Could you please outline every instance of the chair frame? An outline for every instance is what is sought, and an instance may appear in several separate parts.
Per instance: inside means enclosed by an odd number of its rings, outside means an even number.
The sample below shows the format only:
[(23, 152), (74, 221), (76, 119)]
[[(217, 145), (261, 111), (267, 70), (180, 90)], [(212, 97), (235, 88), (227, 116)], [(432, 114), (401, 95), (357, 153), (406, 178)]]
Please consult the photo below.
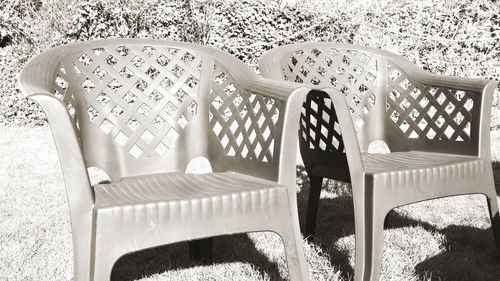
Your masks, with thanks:
[[(124, 254), (129, 252), (180, 241), (193, 240), (219, 235), (259, 231), (273, 231), (280, 235), (284, 241), (290, 278), (294, 280), (309, 280), (299, 229), (296, 201), (295, 166), (296, 145), (294, 136), (297, 130), (301, 101), (309, 89), (261, 78), (237, 59), (218, 50), (193, 44), (149, 39), (105, 39), (65, 45), (48, 50), (32, 59), (22, 71), (19, 81), (19, 87), (25, 96), (37, 102), (45, 112), (51, 128), (62, 169), (70, 211), (73, 246), (75, 280), (109, 280), (113, 263)], [(61, 100), (54, 96), (54, 79), (60, 63), (77, 52), (111, 46), (142, 46), (165, 47), (187, 50), (200, 54), (203, 60), (218, 62), (241, 89), (281, 103), (280, 116), (276, 124), (274, 160), (270, 163), (227, 156), (223, 147), (207, 146), (177, 155), (177, 161), (142, 159), (128, 159), (127, 153), (116, 150), (101, 139), (107, 137), (98, 133), (86, 135), (81, 131), (91, 131), (86, 123), (82, 121), (82, 111), (77, 108), (77, 117), (72, 116), (68, 109), (68, 101), (65, 97)], [(104, 170), (114, 181), (133, 176), (180, 171), (183, 172), (190, 159), (200, 156), (207, 157), (212, 165), (214, 172), (234, 171), (258, 177), (285, 186), (286, 193), (277, 197), (283, 203), (276, 215), (271, 214), (259, 220), (238, 223), (234, 219), (210, 225), (199, 221), (200, 230), (178, 231), (169, 234), (150, 229), (154, 234), (140, 238), (136, 237), (130, 241), (119, 240), (106, 234), (115, 232), (106, 226), (109, 221), (99, 219), (101, 214), (96, 206), (96, 197), (89, 180), (87, 168), (98, 167)], [(197, 128), (210, 135), (208, 122)], [(199, 108), (197, 116), (208, 115), (208, 108)], [(202, 71), (213, 72), (212, 66), (207, 63), (202, 66)], [(211, 88), (206, 78), (200, 78), (200, 85)], [(104, 143), (95, 148), (90, 145), (93, 141)], [(204, 87), (200, 86), (200, 97)], [(218, 142), (213, 135), (212, 141)], [(180, 136), (181, 140), (188, 140)]]
[[(377, 280), (381, 269), (381, 259), (383, 247), (383, 227), (386, 214), (393, 208), (412, 203), (449, 196), (480, 193), (486, 195), (496, 244), (500, 250), (500, 221), (498, 203), (500, 192), (495, 189), (491, 164), (490, 141), (490, 120), (492, 96), (498, 82), (489, 80), (449, 77), (430, 74), (420, 69), (403, 57), (380, 49), (344, 44), (309, 42), (277, 47), (265, 53), (258, 62), (262, 76), (278, 80), (287, 80), (292, 84), (306, 85), (313, 90), (303, 106), (310, 107), (310, 99), (330, 97), (332, 105), (331, 120), (338, 122), (342, 138), (338, 140), (345, 148), (345, 154), (341, 151), (319, 151), (317, 146), (309, 148), (306, 140), (301, 140), (301, 152), (311, 184), (305, 236), (314, 234), (316, 216), (323, 177), (351, 182), (354, 205), (356, 242), (355, 281)], [(440, 169), (439, 184), (416, 180), (414, 184), (394, 180), (393, 185), (409, 186), (404, 190), (388, 190), (384, 183), (388, 176), (368, 172), (364, 158), (370, 144), (378, 139), (384, 141), (392, 152), (420, 151), (438, 153), (445, 157), (451, 154), (469, 156), (478, 161), (477, 170), (481, 177), (442, 167), (434, 169)], [(464, 122), (470, 122), (470, 134), (463, 135), (461, 130), (465, 127), (459, 124), (452, 135), (445, 135), (444, 129), (435, 137), (428, 137), (417, 128), (424, 117), (414, 118), (408, 112), (413, 108), (418, 109), (418, 105), (414, 103), (402, 109), (403, 99), (415, 94), (416, 103), (422, 100), (418, 93), (429, 94), (432, 88), (437, 88), (437, 94), (465, 92), (465, 99), (473, 100), (473, 106)], [(366, 80), (364, 75), (375, 76), (374, 86), (363, 96), (357, 87)], [(458, 109), (445, 116), (444, 128), (453, 120), (462, 105), (455, 105)], [(325, 59), (328, 63), (319, 62), (324, 54), (330, 51), (336, 54)], [(329, 75), (334, 73), (335, 69), (347, 74), (342, 78), (341, 74), (328, 80)], [(355, 126), (355, 116), (363, 117), (364, 126)], [(401, 75), (393, 79), (390, 75), (395, 68)], [(369, 110), (365, 117), (360, 113), (364, 106), (368, 106)], [(368, 62), (374, 62), (371, 74), (366, 72), (370, 66)], [(376, 100), (369, 106), (370, 92)], [(390, 95), (395, 88), (398, 92), (393, 99)], [(309, 114), (310, 108), (304, 108), (303, 116)], [(392, 111), (398, 117), (393, 119), (388, 114)], [(351, 85), (347, 75), (353, 75)], [(396, 85), (405, 82), (407, 88)], [(437, 120), (426, 117), (429, 123)], [(359, 60), (360, 56), (367, 56), (366, 60)], [(466, 139), (458, 141), (461, 135)], [(359, 100), (353, 103), (350, 98)], [(416, 137), (412, 136), (413, 132), (417, 133)]]

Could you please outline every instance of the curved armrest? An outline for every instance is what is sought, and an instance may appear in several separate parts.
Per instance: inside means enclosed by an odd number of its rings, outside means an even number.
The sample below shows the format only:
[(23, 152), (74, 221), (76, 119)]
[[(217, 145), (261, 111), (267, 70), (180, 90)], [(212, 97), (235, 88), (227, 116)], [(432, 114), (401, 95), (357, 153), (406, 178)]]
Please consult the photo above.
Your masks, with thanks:
[(50, 94), (52, 86), (54, 82), (54, 74), (51, 70), (55, 69), (58, 62), (57, 56), (62, 56), (65, 54), (56, 48), (44, 52), (45, 55), (39, 55), (32, 59), (24, 68), (21, 73), (19, 80), (19, 87), (23, 95), (34, 100), (41, 106), (45, 113), (49, 122), (58, 153), (62, 170), (72, 217), (81, 217), (83, 213), (91, 210), (94, 203), (94, 198), (82, 152), (78, 136), (78, 132), (72, 119), (65, 105), (58, 99), (54, 95)]
[(492, 82), (491, 80), (474, 78), (470, 78), (449, 76), (432, 74), (420, 68), (403, 57), (386, 51), (379, 51), (387, 60), (403, 69), (407, 75), (417, 82), (425, 85), (458, 90), (481, 92), (488, 84)]
[(281, 140), (278, 173), (278, 183), (295, 188), (297, 145), (298, 141), (297, 137), (297, 133), (299, 129), (299, 125), (302, 106), (306, 96), (310, 89), (303, 87), (291, 92), (284, 106), (284, 110), (283, 125), (281, 135)]
[(302, 84), (292, 82), (275, 80), (261, 77), (255, 74), (252, 76), (248, 76), (244, 79), (242, 79), (238, 82), (242, 81), (242, 85), (246, 88), (253, 92), (259, 93), (269, 97), (283, 101), (286, 101), (295, 90), (306, 87)]
[(285, 51), (281, 51), (283, 47), (278, 47), (278, 48), (267, 51), (259, 58), (258, 63), (259, 69), (264, 77), (269, 77), (277, 80), (280, 79), (284, 79), (283, 74), (281, 68), (282, 66), (281, 61), (283, 57), (286, 53)]
[(277, 123), (275, 124), (277, 133), (274, 137), (276, 148), (275, 153), (280, 156), (274, 160), (278, 163), (272, 165), (276, 168), (277, 175), (274, 176), (277, 182), (291, 188), (295, 194), (296, 188), (295, 179), (296, 175), (297, 135), (299, 125), (301, 110), (305, 97), (310, 90), (303, 85), (299, 84), (294, 84), (257, 77), (247, 77), (244, 89), (256, 95), (273, 99), (281, 103), (279, 117)]
[[(289, 187), (295, 187), (295, 172), (297, 149), (297, 134), (299, 127), (301, 109), (306, 96), (311, 90), (302, 84), (286, 82), (276, 83), (276, 91), (280, 91), (280, 96), (286, 96), (283, 108), (284, 112), (283, 125), (281, 132), (281, 138), (278, 174), (278, 182)], [(337, 113), (339, 123), (344, 141), (352, 181), (363, 180), (364, 170), (358, 141), (349, 109), (343, 94), (333, 89), (323, 89), (330, 97)], [(264, 96), (270, 96), (264, 89), (264, 87), (257, 89), (255, 87), (247, 89)], [(259, 83), (269, 79), (257, 79), (254, 83)], [(288, 84), (287, 87), (278, 87), (282, 84)]]
[(52, 95), (45, 93), (36, 93), (32, 94), (25, 92), (28, 96), (42, 106), (47, 116), (58, 153), (66, 188), (67, 199), (70, 211), (71, 225), (73, 239), (73, 253), (76, 258), (84, 260), (83, 264), (75, 264), (74, 271), (83, 276), (87, 267), (83, 265), (88, 257), (86, 254), (91, 246), (93, 233), (92, 230), (92, 225), (94, 214), (94, 193), (89, 181), (87, 170), (84, 161), (76, 130), (72, 119), (63, 103)]
[[(441, 145), (438, 143), (432, 143), (433, 151), (439, 152), (470, 155), (474, 155), (485, 158), (490, 158), (490, 138), (489, 133), (490, 127), (492, 98), (497, 82), (491, 80), (481, 79), (462, 78), (430, 74), (422, 70), (406, 60), (395, 61), (389, 58), (390, 63), (396, 66), (396, 70), (402, 71), (408, 80), (422, 91), (431, 91), (430, 89), (441, 91), (445, 94), (445, 101), (439, 101), (437, 95), (434, 95), (434, 102), (439, 102), (436, 106), (438, 112), (434, 114), (444, 114), (445, 120), (441, 128), (441, 134), (444, 128), (449, 129), (449, 125), (455, 130), (464, 130), (462, 125), (466, 121), (470, 122), (470, 131), (468, 141), (458, 141), (454, 139), (449, 140), (447, 145)], [(415, 150), (427, 150), (425, 141), (419, 141), (421, 144), (415, 142), (410, 149)], [(394, 81), (388, 78), (389, 93), (393, 89), (399, 90), (397, 83), (399, 83), (401, 78)], [(465, 121), (450, 120), (455, 119), (457, 112), (462, 112), (467, 116)], [(444, 105), (448, 110), (448, 102), (452, 109), (459, 107), (451, 112), (444, 111)], [(466, 95), (457, 99), (457, 95), (459, 91)], [(420, 111), (424, 110), (429, 107), (421, 106)], [(470, 108), (464, 105), (470, 102)], [(432, 116), (432, 120), (437, 120), (436, 116)], [(431, 94), (426, 93), (430, 100)], [(431, 122), (431, 118), (426, 120)], [(449, 95), (455, 95), (455, 98)]]
[(208, 52), (215, 54), (215, 58), (223, 64), (232, 66), (225, 68), (229, 75), (244, 88), (250, 91), (263, 94), (265, 96), (283, 101), (287, 99), (292, 92), (297, 89), (305, 85), (288, 81), (283, 81), (264, 78), (256, 73), (235, 57), (228, 55), (217, 49), (209, 49)]
[(361, 152), (358, 140), (351, 115), (344, 95), (336, 90), (330, 88), (323, 90), (329, 95), (335, 110), (343, 139), (345, 149), (350, 172), (351, 180), (353, 187), (357, 180), (363, 180), (364, 168), (361, 156)]
[(490, 131), (491, 118), (492, 102), (494, 92), (498, 83), (490, 81), (483, 89), (481, 96), (481, 111), (478, 122), (479, 131), (478, 134), (479, 138), (477, 142), (478, 144), (478, 157), (484, 158), (491, 159)]
[[(285, 103), (282, 108), (284, 114), (282, 118), (281, 143), (279, 147), (279, 153), (278, 182), (287, 186), (291, 186), (295, 187), (295, 176), (297, 148), (297, 134), (299, 127), (301, 109), (306, 96), (312, 90), (302, 84), (286, 81), (275, 80), (261, 77), (251, 71), (246, 75), (242, 75), (244, 71), (239, 71), (231, 75), (238, 75), (239, 81), (242, 81), (245, 88), (250, 91), (260, 95), (280, 100)], [(244, 69), (249, 70), (246, 67)]]
[[(212, 96), (213, 101), (217, 102), (215, 96), (220, 97), (225, 105), (221, 107), (210, 105), (210, 109), (213, 114), (210, 120), (212, 130), (218, 141), (218, 152), (213, 151), (211, 163), (214, 163), (215, 170), (225, 171), (230, 170), (279, 182), (287, 177), (280, 177), (283, 162), (282, 158), (283, 153), (290, 154), (290, 152), (282, 147), (287, 147), (283, 142), (290, 141), (283, 134), (284, 122), (290, 112), (287, 108), (290, 98), (298, 89), (305, 87), (300, 84), (294, 84), (262, 78), (237, 60), (231, 63), (234, 58), (230, 57), (223, 60), (216, 61), (216, 69), (213, 75), (217, 77), (222, 74), (228, 78), (222, 83), (214, 82)], [(286, 169), (292, 179), (295, 178), (295, 158), (292, 158), (292, 168)], [(292, 139), (296, 141), (297, 130), (292, 135)], [(233, 88), (232, 93), (226, 89), (230, 84)], [(297, 117), (295, 126), (300, 123)], [(298, 105), (302, 106), (303, 98)], [(223, 67), (228, 64), (232, 67)], [(288, 156), (295, 157), (294, 153)], [(300, 107), (295, 111), (300, 112)]]
[[(41, 105), (47, 116), (58, 153), (62, 171), (65, 182), (68, 200), (70, 206), (72, 221), (77, 217), (82, 217), (86, 213), (92, 210), (94, 202), (94, 197), (80, 145), (77, 131), (65, 106), (56, 98), (52, 95), (47, 93), (35, 93), (28, 96)], [(76, 221), (82, 221), (80, 218)]]

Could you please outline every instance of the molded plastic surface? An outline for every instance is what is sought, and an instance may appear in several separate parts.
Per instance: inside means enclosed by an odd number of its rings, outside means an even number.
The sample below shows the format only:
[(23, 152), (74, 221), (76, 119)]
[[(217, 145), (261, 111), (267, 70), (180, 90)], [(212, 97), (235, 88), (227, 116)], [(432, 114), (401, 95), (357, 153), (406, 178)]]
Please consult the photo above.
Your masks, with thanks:
[[(415, 202), (446, 196), (474, 193), (486, 194), (496, 241), (500, 247), (500, 220), (498, 210), (499, 195), (495, 190), (491, 163), (489, 134), (491, 101), (496, 82), (488, 80), (459, 78), (431, 75), (421, 70), (402, 57), (381, 50), (359, 46), (327, 43), (305, 43), (279, 47), (265, 53), (259, 62), (260, 70), (264, 77), (304, 84), (314, 89), (308, 96), (302, 108), (299, 141), (302, 157), (311, 181), (311, 187), (305, 235), (313, 235), (322, 179), (326, 177), (351, 182), (353, 190), (356, 242), (355, 281), (377, 280), (380, 272), (383, 243), (383, 225), (386, 214), (395, 207)], [(393, 153), (387, 154), (366, 154), (370, 142), (382, 139)]]
[[(300, 102), (309, 90), (260, 78), (240, 61), (215, 49), (191, 44), (139, 39), (113, 39), (70, 44), (51, 49), (32, 59), (22, 72), (19, 82), (22, 92), (39, 103), (46, 113), (52, 130), (65, 180), (72, 225), (75, 280), (109, 280), (114, 261), (129, 252), (165, 244), (219, 235), (255, 231), (274, 231), (282, 237), (285, 245), (290, 278), (294, 280), (309, 280), (298, 223), (295, 180), (295, 134), (298, 128)], [(209, 160), (214, 172), (200, 175), (183, 174), (190, 160), (201, 155)], [(99, 167), (111, 177), (113, 183), (90, 186), (87, 171), (88, 167)]]

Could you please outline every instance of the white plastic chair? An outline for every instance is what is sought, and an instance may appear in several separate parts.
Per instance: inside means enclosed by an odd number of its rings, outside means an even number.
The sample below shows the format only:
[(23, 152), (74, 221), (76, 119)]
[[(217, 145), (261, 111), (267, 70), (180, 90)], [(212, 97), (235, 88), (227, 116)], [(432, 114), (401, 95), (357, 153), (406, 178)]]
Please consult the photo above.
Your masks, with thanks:
[[(49, 120), (58, 152), (65, 181), (70, 210), (73, 241), (75, 280), (109, 280), (114, 262), (126, 253), (165, 244), (227, 234), (258, 231), (274, 231), (283, 238), (291, 280), (309, 280), (299, 230), (296, 203), (295, 170), (293, 135), (299, 115), (293, 99), (306, 93), (284, 83), (272, 83), (259, 77), (238, 60), (215, 49), (191, 44), (139, 39), (111, 39), (70, 44), (51, 49), (35, 57), (23, 70), (19, 82), (22, 92), (42, 106)], [(185, 169), (192, 158), (204, 156), (211, 162), (213, 172), (205, 174), (184, 174)], [(110, 176), (112, 183), (91, 186), (87, 172), (88, 167), (99, 167)]]
[[(393, 208), (410, 203), (447, 196), (476, 193), (483, 193), (487, 198), (496, 242), (500, 249), (500, 219), (498, 211), (499, 194), (495, 189), (493, 178), (490, 151), (490, 119), (492, 95), (498, 83), (487, 80), (437, 76), (424, 72), (401, 56), (377, 49), (351, 45), (312, 42), (278, 47), (265, 53), (259, 62), (260, 70), (264, 77), (304, 84), (313, 89), (303, 106), (299, 134), (300, 150), (311, 182), (311, 186), (305, 235), (313, 235), (322, 180), (325, 177), (351, 182), (354, 202), (356, 249), (355, 280), (377, 280), (381, 268), (383, 244), (383, 227), (386, 214)], [(388, 154), (367, 154), (368, 146), (375, 140), (383, 140), (392, 151)]]

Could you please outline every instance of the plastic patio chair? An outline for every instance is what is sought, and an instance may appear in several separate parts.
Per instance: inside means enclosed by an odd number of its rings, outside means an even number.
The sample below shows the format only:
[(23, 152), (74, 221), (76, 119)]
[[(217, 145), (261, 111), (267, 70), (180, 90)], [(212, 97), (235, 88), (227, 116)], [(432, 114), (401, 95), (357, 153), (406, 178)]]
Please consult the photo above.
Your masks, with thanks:
[[(476, 193), (486, 194), (496, 242), (500, 246), (500, 219), (498, 215), (498, 196), (495, 190), (491, 164), (489, 131), (492, 94), (497, 83), (487, 80), (447, 77), (428, 74), (400, 56), (382, 50), (358, 46), (328, 43), (303, 43), (275, 48), (264, 54), (259, 62), (260, 70), (264, 77), (306, 84), (315, 90), (309, 93), (302, 111), (299, 133), (299, 142), (301, 154), (311, 185), (306, 222), (305, 236), (313, 235), (323, 177), (352, 182), (352, 186), (355, 220), (355, 245), (356, 251), (355, 280), (377, 280), (381, 269), (383, 242), (383, 229), (385, 216), (393, 208), (414, 202), (447, 196)], [(367, 154), (368, 146), (375, 140), (383, 140), (392, 152), (387, 154)]]
[[(70, 210), (73, 243), (75, 280), (109, 280), (114, 262), (126, 253), (165, 244), (227, 234), (260, 231), (274, 231), (284, 240), (290, 280), (308, 280), (297, 216), (294, 155), (280, 152), (294, 149), (293, 139), (298, 126), (300, 103), (293, 102), (295, 96), (305, 95), (307, 91), (261, 78), (235, 58), (215, 49), (186, 43), (139, 39), (110, 39), (71, 44), (51, 49), (32, 59), (22, 72), (19, 82), (22, 92), (42, 106), (50, 123), (63, 171)], [(214, 172), (203, 174), (184, 174), (185, 169), (192, 158), (206, 156)], [(88, 167), (98, 167), (110, 176), (112, 183), (90, 186)]]

